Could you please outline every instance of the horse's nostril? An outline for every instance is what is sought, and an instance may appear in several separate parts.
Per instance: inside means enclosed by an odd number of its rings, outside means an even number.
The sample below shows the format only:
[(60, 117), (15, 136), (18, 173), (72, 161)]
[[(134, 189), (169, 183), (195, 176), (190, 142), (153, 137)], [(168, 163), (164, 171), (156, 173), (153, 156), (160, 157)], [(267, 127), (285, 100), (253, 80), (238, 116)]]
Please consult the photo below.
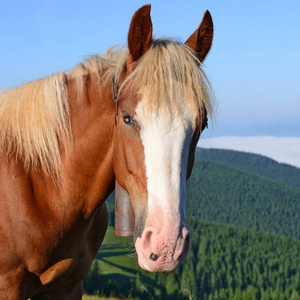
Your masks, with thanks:
[(152, 252), (149, 257), (149, 259), (153, 260), (151, 261), (156, 261), (158, 259), (158, 255), (157, 255)]

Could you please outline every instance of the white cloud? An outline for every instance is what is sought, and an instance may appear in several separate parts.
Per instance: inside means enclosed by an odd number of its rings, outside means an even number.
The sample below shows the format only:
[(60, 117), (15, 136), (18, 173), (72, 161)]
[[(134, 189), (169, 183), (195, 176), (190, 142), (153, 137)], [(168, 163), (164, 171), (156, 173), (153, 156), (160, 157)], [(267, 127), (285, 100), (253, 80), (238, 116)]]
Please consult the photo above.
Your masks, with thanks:
[(263, 136), (245, 137), (226, 136), (222, 137), (200, 139), (198, 146), (204, 148), (214, 148), (227, 149), (247, 152), (264, 155), (282, 163), (286, 163), (295, 166), (300, 167), (300, 137), (279, 137)]

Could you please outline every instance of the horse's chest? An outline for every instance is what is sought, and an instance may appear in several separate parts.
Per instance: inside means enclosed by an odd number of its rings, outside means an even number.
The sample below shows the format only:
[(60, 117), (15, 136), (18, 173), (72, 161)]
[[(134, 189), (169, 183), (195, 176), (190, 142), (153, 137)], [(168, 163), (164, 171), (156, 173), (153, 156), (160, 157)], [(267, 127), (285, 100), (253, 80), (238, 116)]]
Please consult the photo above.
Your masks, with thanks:
[(60, 285), (60, 283), (66, 284), (79, 282), (86, 276), (90, 268), (92, 262), (103, 240), (107, 226), (108, 219), (106, 206), (104, 205), (95, 215), (91, 221), (84, 225), (84, 227), (88, 225), (88, 229), (82, 230), (78, 227), (71, 231), (68, 235), (51, 254), (51, 260), (53, 263), (49, 264), (39, 275), (40, 281), (45, 291), (51, 290), (52, 286)]

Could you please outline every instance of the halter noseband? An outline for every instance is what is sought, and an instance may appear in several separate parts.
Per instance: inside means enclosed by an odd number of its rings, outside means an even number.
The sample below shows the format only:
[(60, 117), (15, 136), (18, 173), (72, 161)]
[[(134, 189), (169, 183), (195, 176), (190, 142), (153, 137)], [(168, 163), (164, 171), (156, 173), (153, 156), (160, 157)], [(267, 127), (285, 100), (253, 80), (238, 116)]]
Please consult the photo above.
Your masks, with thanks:
[(115, 104), (115, 110), (116, 108), (115, 117), (115, 125), (117, 125), (118, 108), (118, 100), (119, 102), (118, 93), (118, 84), (115, 79), (115, 75), (114, 73), (111, 79), (112, 89), (113, 100)]

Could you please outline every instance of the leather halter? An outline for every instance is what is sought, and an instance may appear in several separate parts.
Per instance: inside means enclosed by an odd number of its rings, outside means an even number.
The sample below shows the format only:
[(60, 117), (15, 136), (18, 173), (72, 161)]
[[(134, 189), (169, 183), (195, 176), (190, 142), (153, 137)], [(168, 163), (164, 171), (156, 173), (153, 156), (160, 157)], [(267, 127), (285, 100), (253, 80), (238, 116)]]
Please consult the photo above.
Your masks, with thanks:
[[(129, 196), (126, 190), (121, 187), (116, 180), (115, 183), (115, 225), (114, 236), (134, 236), (134, 229), (135, 225), (134, 214), (131, 204)], [(118, 83), (115, 78), (115, 74), (114, 73), (111, 79), (113, 100), (115, 104), (115, 126), (117, 125), (118, 107), (119, 98), (118, 97)]]
[(114, 73), (111, 79), (112, 89), (113, 100), (115, 104), (115, 110), (116, 108), (115, 117), (115, 125), (117, 125), (118, 108), (118, 100), (119, 102), (118, 93), (118, 84), (115, 79), (115, 75)]

